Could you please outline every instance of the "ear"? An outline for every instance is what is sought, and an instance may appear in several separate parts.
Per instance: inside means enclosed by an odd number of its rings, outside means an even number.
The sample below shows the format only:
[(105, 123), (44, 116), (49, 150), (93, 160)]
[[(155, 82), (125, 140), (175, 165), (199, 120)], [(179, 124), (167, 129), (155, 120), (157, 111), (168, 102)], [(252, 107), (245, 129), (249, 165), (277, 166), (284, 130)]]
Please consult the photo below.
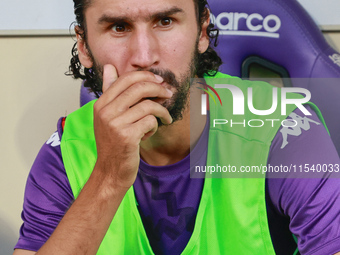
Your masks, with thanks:
[(204, 53), (208, 48), (209, 44), (209, 37), (207, 33), (207, 28), (210, 23), (210, 12), (207, 8), (207, 17), (203, 24), (202, 25), (201, 31), (198, 44), (198, 49), (200, 53)]
[(76, 25), (75, 30), (77, 40), (77, 44), (78, 54), (79, 60), (83, 66), (87, 68), (91, 68), (93, 65), (93, 63), (88, 51), (86, 43), (82, 36), (81, 37), (82, 29), (77, 26)]

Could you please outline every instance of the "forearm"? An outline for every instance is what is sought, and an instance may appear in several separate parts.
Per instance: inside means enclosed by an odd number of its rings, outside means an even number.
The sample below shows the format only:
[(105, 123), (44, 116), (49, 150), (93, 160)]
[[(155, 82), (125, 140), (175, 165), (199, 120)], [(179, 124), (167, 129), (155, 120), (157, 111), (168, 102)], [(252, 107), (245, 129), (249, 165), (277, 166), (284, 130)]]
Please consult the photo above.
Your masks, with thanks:
[(167, 109), (160, 104), (148, 98), (158, 98), (165, 100), (171, 97), (173, 93), (159, 84), (163, 83), (163, 78), (146, 71), (138, 71), (129, 73), (118, 78), (116, 70), (113, 66), (107, 65), (104, 67), (103, 82), (103, 94), (95, 103), (93, 109), (93, 121), (97, 150), (97, 163), (90, 178), (51, 236), (37, 254), (95, 254), (99, 247), (126, 192), (133, 184), (136, 178), (140, 161), (139, 150), (139, 145), (142, 139), (146, 139), (154, 134), (157, 130), (157, 116), (165, 124), (170, 124), (172, 119)]
[(96, 254), (96, 253), (119, 206), (127, 190), (122, 189), (117, 187), (105, 173), (99, 169), (95, 167), (94, 171), (78, 197), (67, 212), (56, 229), (48, 240), (38, 252), (37, 254), (50, 254)]

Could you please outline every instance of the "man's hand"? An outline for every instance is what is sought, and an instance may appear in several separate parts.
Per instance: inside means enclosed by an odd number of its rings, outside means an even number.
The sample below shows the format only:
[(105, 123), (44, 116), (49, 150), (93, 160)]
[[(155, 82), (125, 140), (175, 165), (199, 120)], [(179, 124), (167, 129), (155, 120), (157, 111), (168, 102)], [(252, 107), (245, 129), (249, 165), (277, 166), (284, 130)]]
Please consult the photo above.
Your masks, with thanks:
[[(80, 193), (51, 236), (36, 254), (60, 255), (87, 254), (96, 254), (101, 243), (127, 191), (135, 181), (139, 164), (139, 144), (141, 140), (149, 137), (157, 131), (157, 116), (166, 124), (170, 124), (172, 120), (167, 110), (157, 100), (164, 101), (172, 96), (172, 92), (167, 90), (161, 84), (163, 79), (150, 72), (139, 71), (127, 73), (118, 78), (115, 67), (107, 64), (104, 68), (103, 87), (103, 94), (94, 105), (94, 126), (98, 158), (92, 174)], [(17, 249), (14, 254), (35, 254), (32, 252)], [(147, 98), (156, 98), (151, 100)]]
[(140, 159), (139, 152), (139, 144), (142, 139), (146, 139), (154, 134), (157, 130), (158, 125), (156, 117), (160, 118), (164, 124), (170, 124), (172, 119), (167, 109), (158, 102), (146, 98), (157, 98), (157, 100), (167, 99), (172, 96), (172, 92), (161, 85), (163, 81), (162, 77), (146, 71), (138, 71), (127, 73), (118, 78), (116, 70), (112, 65), (104, 65), (103, 84), (103, 94), (94, 105), (94, 127), (97, 147), (98, 157), (96, 166), (114, 178), (114, 184), (121, 188), (128, 189), (134, 182), (136, 177)]

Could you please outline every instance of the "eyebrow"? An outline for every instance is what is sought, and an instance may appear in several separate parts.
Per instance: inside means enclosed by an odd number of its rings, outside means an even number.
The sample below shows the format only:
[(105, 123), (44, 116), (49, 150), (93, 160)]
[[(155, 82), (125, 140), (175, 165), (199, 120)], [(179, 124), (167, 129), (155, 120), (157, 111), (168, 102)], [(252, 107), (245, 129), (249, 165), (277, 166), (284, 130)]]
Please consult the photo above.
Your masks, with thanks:
[[(147, 16), (144, 20), (147, 21), (160, 19), (179, 13), (183, 14), (184, 13), (183, 9), (176, 7), (171, 8), (171, 9), (155, 13)], [(131, 22), (135, 21), (133, 19), (127, 16), (111, 16), (107, 14), (103, 14), (99, 19), (97, 24), (112, 23), (122, 22), (124, 21)]]

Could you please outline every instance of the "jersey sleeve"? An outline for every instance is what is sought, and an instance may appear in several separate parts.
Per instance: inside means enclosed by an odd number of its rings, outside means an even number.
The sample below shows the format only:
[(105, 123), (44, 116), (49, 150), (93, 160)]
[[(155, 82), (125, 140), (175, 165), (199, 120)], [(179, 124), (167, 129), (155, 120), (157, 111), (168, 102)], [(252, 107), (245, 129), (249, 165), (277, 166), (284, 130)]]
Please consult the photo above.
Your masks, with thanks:
[[(285, 173), (285, 178), (275, 178), (275, 174), (267, 174), (267, 187), (270, 200), (277, 214), (288, 219), (290, 231), (297, 237), (299, 250), (301, 254), (334, 254), (340, 251), (340, 189), (339, 168), (340, 160), (334, 145), (322, 123), (311, 108), (307, 109), (312, 112), (312, 116), (305, 117), (303, 113), (298, 109), (291, 114), (289, 118), (298, 120), (300, 126), (294, 130), (283, 130), (283, 128), (278, 132), (271, 146), (267, 165), (291, 167), (291, 173)], [(271, 231), (280, 231), (282, 230), (272, 228)], [(295, 166), (296, 172), (292, 171)]]
[(35, 160), (30, 171), (26, 184), (22, 216), (23, 223), (20, 230), (20, 237), (14, 249), (22, 249), (36, 251), (45, 243), (59, 223), (66, 211), (74, 200), (73, 194), (67, 178), (61, 155), (60, 142), (60, 138), (62, 134), (62, 117), (58, 123), (58, 131), (54, 133), (42, 147)]

